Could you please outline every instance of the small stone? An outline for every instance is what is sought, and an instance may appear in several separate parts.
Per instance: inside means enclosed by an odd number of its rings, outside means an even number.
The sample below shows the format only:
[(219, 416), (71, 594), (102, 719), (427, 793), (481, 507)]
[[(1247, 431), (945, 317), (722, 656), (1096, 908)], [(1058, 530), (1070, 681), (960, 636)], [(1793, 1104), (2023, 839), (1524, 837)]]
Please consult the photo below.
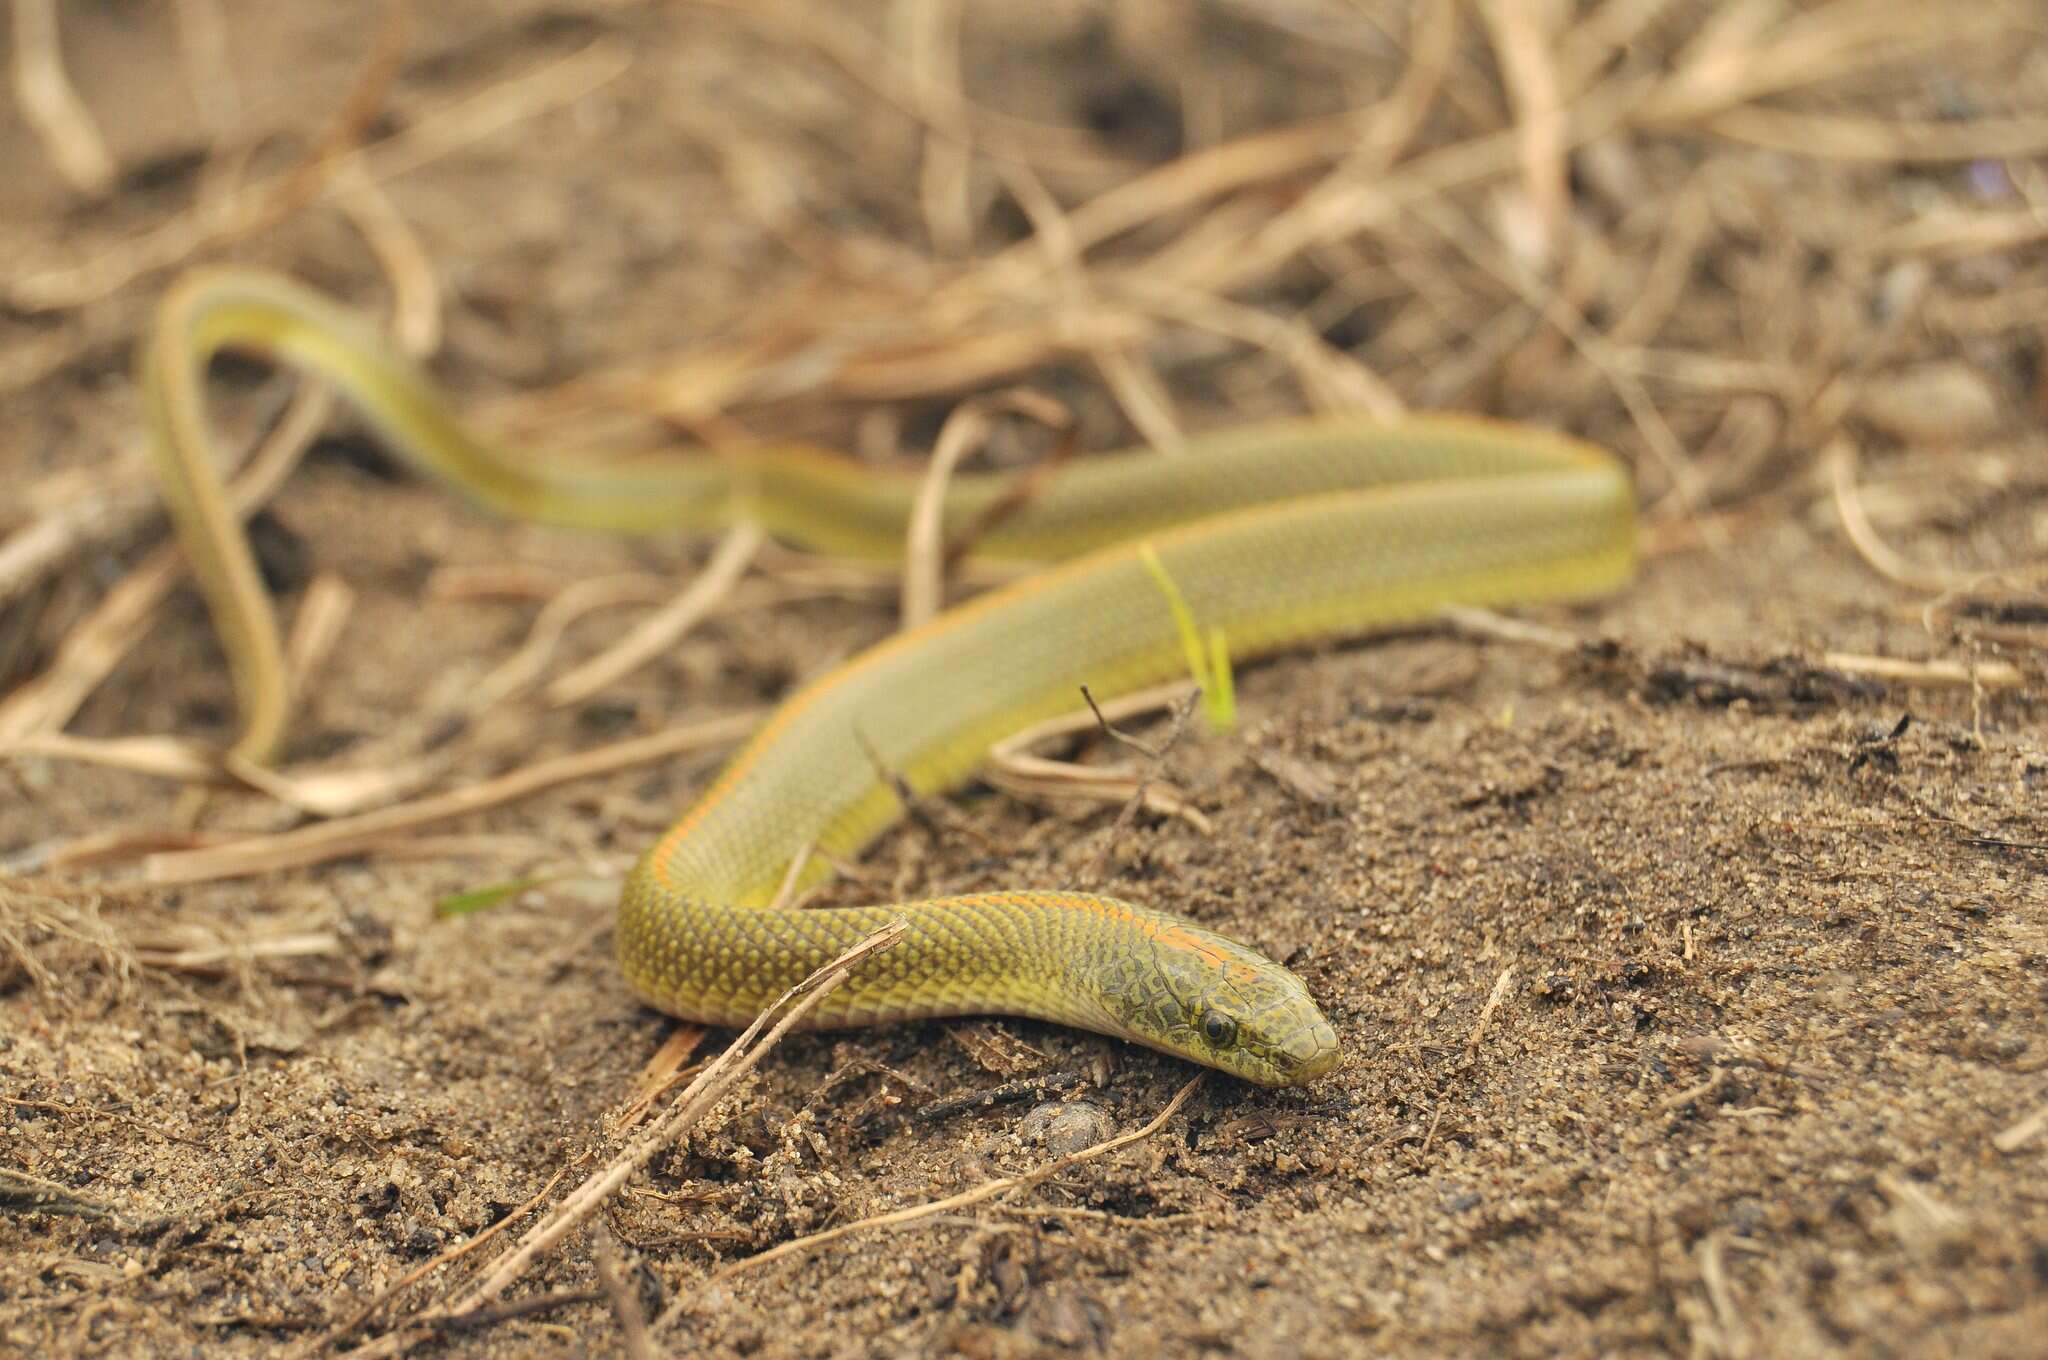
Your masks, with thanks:
[(1057, 1156), (1066, 1156), (1107, 1140), (1115, 1132), (1115, 1121), (1105, 1109), (1089, 1100), (1044, 1102), (1028, 1112), (1017, 1126), (1018, 1135), (1027, 1142), (1038, 1143)]

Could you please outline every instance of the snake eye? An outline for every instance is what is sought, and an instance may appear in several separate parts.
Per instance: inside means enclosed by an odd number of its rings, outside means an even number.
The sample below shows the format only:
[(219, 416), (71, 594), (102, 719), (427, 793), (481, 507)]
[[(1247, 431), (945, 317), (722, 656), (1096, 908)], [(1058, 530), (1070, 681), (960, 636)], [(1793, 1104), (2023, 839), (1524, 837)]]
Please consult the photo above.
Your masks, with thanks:
[(1225, 1049), (1236, 1041), (1237, 1027), (1234, 1021), (1220, 1012), (1210, 1011), (1203, 1020), (1203, 1033), (1206, 1040), (1214, 1049)]

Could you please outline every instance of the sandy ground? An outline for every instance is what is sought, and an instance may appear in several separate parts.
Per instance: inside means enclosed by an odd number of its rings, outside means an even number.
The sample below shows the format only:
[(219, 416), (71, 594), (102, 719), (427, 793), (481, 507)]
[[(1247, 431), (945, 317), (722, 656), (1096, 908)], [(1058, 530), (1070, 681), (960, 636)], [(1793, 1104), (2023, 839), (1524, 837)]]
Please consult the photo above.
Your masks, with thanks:
[[(1670, 514), (1672, 477), (1619, 383), (1438, 236), (1365, 235), (1312, 267), (1395, 279), (1323, 329), (1412, 400), (1551, 419), (1610, 441), (1641, 468), (1654, 546), (1637, 587), (1598, 606), (1533, 615), (1576, 647), (1426, 630), (1285, 658), (1242, 674), (1239, 730), (1186, 735), (1164, 764), (1215, 827), (1026, 803), (978, 786), (876, 846), (867, 869), (903, 894), (1065, 881), (1166, 903), (1292, 963), (1333, 1017), (1349, 1060), (1310, 1089), (1267, 1093), (1211, 1076), (1156, 1135), (1002, 1197), (711, 1281), (714, 1269), (800, 1235), (959, 1192), (1154, 1118), (1191, 1074), (1181, 1063), (1054, 1026), (994, 1020), (788, 1039), (724, 1106), (610, 1200), (602, 1219), (643, 1309), (681, 1308), (654, 1354), (2040, 1356), (2048, 1330), (2048, 1049), (2048, 766), (2038, 642), (1957, 634), (1851, 549), (1815, 467), (1829, 429), (1876, 449), (1896, 548), (1918, 562), (1986, 568), (2048, 551), (2039, 404), (2039, 244), (1927, 260), (1858, 251), (2001, 165), (2024, 195), (2033, 163), (1840, 161), (1647, 133), (1623, 138), (1652, 219), (1597, 209), (1612, 147), (1573, 158), (1592, 253), (1620, 274), (1577, 297), (1596, 330), (1669, 281), (1654, 342), (1696, 368), (1641, 372), (1710, 487), (1696, 514)], [(295, 820), (276, 802), (40, 756), (0, 762), (0, 1352), (40, 1355), (346, 1354), (452, 1290), (501, 1237), (340, 1337), (329, 1331), (402, 1276), (618, 1151), (608, 1123), (673, 1025), (625, 995), (610, 955), (609, 900), (562, 884), (450, 922), (437, 899), (532, 872), (616, 874), (716, 768), (716, 750), (585, 780), (430, 829), (415, 843), (301, 870), (165, 889), (139, 875), (141, 833), (273, 831)], [(846, 274), (878, 295), (919, 298), (951, 249), (920, 166), (943, 160), (876, 71), (850, 70), (792, 28), (744, 22), (713, 6), (470, 4), (421, 16), (363, 137), (386, 137), (473, 93), (600, 45), (621, 67), (594, 89), (390, 181), (446, 296), (441, 377), (474, 404), (739, 334), (753, 309)], [(256, 526), (284, 608), (331, 574), (355, 600), (291, 738), (300, 765), (445, 749), (451, 788), (539, 759), (766, 702), (894, 627), (875, 591), (728, 613), (591, 701), (512, 707), (454, 734), (432, 732), (570, 582), (632, 572), (685, 579), (708, 545), (680, 537), (628, 544), (490, 520), (401, 473), (353, 436), (323, 441)], [(167, 11), (114, 4), (66, 10), (68, 61), (128, 176), (104, 203), (74, 203), (19, 122), (0, 128), (14, 300), (3, 317), (7, 481), (50, 493), (0, 512), (13, 529), (118, 473), (137, 426), (125, 355), (164, 274), (44, 308), (21, 290), (152, 229), (223, 175), (256, 179), (294, 164), (336, 119), (375, 40), (355, 7), (224, 5), (232, 98), (218, 149)], [(990, 140), (1069, 128), (1037, 175), (1069, 207), (1189, 147), (1366, 104), (1412, 68), (1408, 6), (1133, 6), (1119, 19), (1061, 3), (1027, 16), (967, 8), (964, 70)], [(230, 736), (233, 702), (197, 596), (179, 589), (68, 727), (80, 735)], [(2012, 115), (2048, 88), (2038, 56), (1937, 38), (1814, 98), (1825, 108), (1901, 119)], [(506, 1313), (417, 1345), (446, 1356), (625, 1354), (619, 1320), (580, 1231), (513, 1289)], [(742, 396), (680, 422), (698, 434), (797, 429), (868, 451), (922, 448), (962, 388)], [(27, 679), (162, 531), (142, 514), (0, 608), (0, 692)], [(1190, 428), (1289, 405), (1271, 355), (1164, 336), (1148, 352)], [(374, 306), (379, 272), (342, 215), (318, 203), (207, 254), (272, 263)], [(1426, 144), (1450, 143), (1505, 116), (1484, 27), (1465, 24)], [(1091, 449), (1138, 433), (1086, 362), (1052, 359), (1009, 374), (1068, 400)], [(2011, 685), (1894, 685), (1847, 673), (1830, 652), (2017, 666)], [(1031, 230), (984, 166), (965, 240), (977, 251)], [(1695, 370), (1712, 358), (1783, 371), (1814, 406), (1712, 387)], [(947, 32), (951, 6), (860, 9), (854, 23), (899, 45)], [(1683, 4), (1636, 36), (1628, 62), (1671, 63), (1703, 17)], [(243, 367), (217, 383), (239, 431), (276, 409), (277, 387)], [(1917, 448), (1915, 416), (1956, 399), (1972, 423), (1944, 451)], [(1303, 262), (1243, 294), (1278, 309), (1308, 306)], [(1918, 320), (1884, 326), (1902, 257), (1921, 265)], [(948, 1114), (955, 1098), (1038, 1074), (1056, 1089)], [(604, 612), (570, 630), (564, 663), (598, 650), (623, 616)], [(455, 570), (542, 584), (508, 599), (453, 589)], [(1910, 384), (1960, 361), (1983, 389), (1929, 396)], [(1498, 199), (1474, 190), (1468, 221), (1513, 236)], [(1711, 205), (1687, 254), (1670, 244), (1692, 195)], [(1827, 378), (1870, 379), (1821, 426)], [(80, 862), (81, 837), (124, 833), (107, 862)]]

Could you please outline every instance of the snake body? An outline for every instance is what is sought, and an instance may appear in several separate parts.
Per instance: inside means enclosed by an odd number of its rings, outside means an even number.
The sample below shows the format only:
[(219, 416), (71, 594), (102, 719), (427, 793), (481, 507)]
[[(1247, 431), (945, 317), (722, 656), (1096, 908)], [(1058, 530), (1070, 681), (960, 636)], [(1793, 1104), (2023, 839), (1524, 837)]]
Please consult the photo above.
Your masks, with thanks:
[[(904, 814), (892, 775), (920, 794), (946, 790), (971, 779), (992, 743), (1075, 705), (1079, 683), (1108, 698), (1185, 672), (1180, 633), (1141, 551), (1149, 545), (1202, 624), (1221, 628), (1236, 659), (1428, 617), (1443, 606), (1584, 598), (1623, 585), (1635, 565), (1633, 494), (1624, 470), (1603, 451), (1565, 437), (1469, 417), (1426, 417), (1391, 426), (1341, 416), (1239, 428), (1193, 440), (1181, 452), (1078, 459), (976, 543), (977, 553), (1057, 564), (871, 648), (791, 696), (634, 869), (623, 890), (616, 935), (625, 980), (651, 1006), (708, 1024), (742, 1023), (844, 948), (900, 916), (909, 930), (812, 1012), (815, 1025), (850, 1026), (929, 1016), (1008, 1012), (1120, 1036), (1272, 1086), (1307, 1082), (1338, 1063), (1337, 1036), (1297, 976), (1244, 946), (1173, 913), (1087, 893), (1023, 890), (821, 911), (770, 908), (786, 880), (801, 888), (828, 874), (830, 858), (853, 856)], [(767, 448), (735, 460), (693, 459), (646, 469), (567, 468), (518, 458), (468, 432), (425, 376), (391, 351), (365, 319), (290, 281), (242, 269), (191, 275), (168, 295), (143, 356), (143, 381), (167, 498), (221, 627), (244, 704), (267, 667), (283, 673), (265, 600), (208, 454), (201, 385), (209, 355), (233, 347), (296, 363), (338, 386), (402, 455), (490, 507), (521, 517), (627, 532), (716, 525), (749, 516), (779, 535), (831, 550), (883, 556), (898, 552), (914, 482), (812, 449)], [(948, 493), (948, 524), (977, 523), (1006, 486), (997, 478), (966, 476)], [(284, 715), (251, 712), (240, 748), (260, 756), (274, 743)]]

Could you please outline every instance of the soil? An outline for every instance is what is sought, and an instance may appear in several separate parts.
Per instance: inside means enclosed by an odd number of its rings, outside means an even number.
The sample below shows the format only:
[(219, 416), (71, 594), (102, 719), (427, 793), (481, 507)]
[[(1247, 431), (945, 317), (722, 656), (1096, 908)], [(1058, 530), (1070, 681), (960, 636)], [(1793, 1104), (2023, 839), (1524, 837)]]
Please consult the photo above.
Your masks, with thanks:
[[(721, 1109), (613, 1197), (603, 1216), (644, 1308), (683, 1307), (654, 1352), (720, 1355), (2048, 1355), (2048, 1132), (2022, 1125), (2048, 1102), (2048, 701), (2034, 648), (1958, 636), (1858, 555), (1826, 495), (1812, 415), (1654, 371), (1648, 389), (1712, 485), (1697, 514), (1671, 514), (1671, 479), (1618, 381), (1532, 315), (1489, 332), (1520, 305), (1440, 236), (1397, 223), (1317, 278), (1387, 260), (1435, 318), (1383, 297), (1325, 330), (1410, 398), (1560, 423), (1610, 442), (1641, 469), (1654, 535), (1639, 583), (1607, 602), (1528, 615), (1580, 643), (1554, 647), (1430, 627), (1247, 668), (1235, 732), (1187, 732), (1163, 764), (1214, 826), (1025, 802), (976, 785), (872, 850), (866, 870), (904, 894), (1065, 881), (1170, 905), (1292, 964), (1336, 1022), (1348, 1061), (1308, 1089), (1265, 1092), (1212, 1075), (1158, 1134), (1003, 1197), (710, 1282), (712, 1269), (807, 1233), (952, 1194), (1152, 1120), (1192, 1072), (1180, 1062), (1059, 1027), (1000, 1019), (787, 1039)], [(452, 921), (433, 912), (448, 894), (537, 873), (617, 874), (716, 768), (712, 751), (570, 784), (429, 830), (416, 844), (280, 874), (160, 889), (131, 852), (91, 866), (50, 856), (97, 832), (274, 831), (295, 818), (273, 801), (38, 756), (0, 762), (0, 1170), (56, 1183), (56, 1198), (11, 1188), (0, 1223), (0, 1353), (249, 1356), (359, 1347), (446, 1293), (501, 1237), (332, 1342), (322, 1335), (400, 1277), (618, 1151), (610, 1120), (674, 1025), (625, 994), (610, 953), (608, 898), (559, 884)], [(462, 1), (422, 8), (367, 137), (599, 40), (631, 61), (599, 89), (388, 182), (444, 288), (448, 342), (435, 371), (473, 405), (743, 331), (750, 309), (848, 271), (916, 306), (936, 254), (919, 202), (922, 127), (848, 67), (786, 28), (716, 6)], [(1940, 513), (1884, 521), (1914, 560), (1983, 568), (2047, 552), (2036, 324), (1983, 320), (1999, 295), (2043, 297), (2039, 243), (1933, 263), (1916, 323), (1885, 331), (1872, 304), (1900, 275), (1867, 241), (1996, 170), (2030, 193), (2039, 163), (1843, 161), (1649, 133), (1625, 140), (1651, 210), (1602, 215), (1597, 184), (1613, 146), (1573, 161), (1592, 250), (1643, 294), (1689, 193), (1715, 205), (1655, 346), (1788, 372), (1799, 390), (1964, 362), (1994, 403), (1962, 448), (1932, 449), (1874, 404), (1851, 422), (1895, 490), (1945, 497)], [(524, 639), (542, 599), (470, 597), (447, 586), (451, 569), (566, 583), (626, 571), (687, 577), (708, 545), (683, 535), (626, 543), (492, 520), (404, 473), (339, 424), (256, 523), (286, 613), (326, 574), (355, 591), (342, 640), (302, 707), (287, 759), (336, 765), (413, 740)], [(1088, 5), (965, 8), (966, 89), (1024, 129), (1060, 123), (1078, 147), (1038, 166), (1049, 193), (1068, 206), (1186, 150), (1197, 124), (1231, 137), (1366, 104), (1401, 75), (1409, 7)], [(208, 173), (275, 173), (315, 146), (365, 66), (376, 26), (353, 6), (224, 4), (234, 123), (211, 157), (169, 7), (66, 6), (66, 60), (126, 172), (111, 198), (76, 204), (19, 122), (0, 127), (2, 238), (28, 271), (132, 241), (190, 201)], [(755, 707), (892, 631), (894, 610), (871, 594), (723, 614), (593, 701), (503, 715), (453, 739), (445, 787), (687, 719)], [(0, 316), (9, 380), (6, 482), (47, 487), (75, 468), (131, 478), (137, 407), (125, 357), (165, 273), (69, 306)], [(231, 736), (233, 700), (198, 597), (181, 589), (68, 728), (84, 736)], [(510, 1315), (417, 1343), (418, 1353), (469, 1357), (627, 1353), (581, 1231), (514, 1288)], [(2040, 58), (1937, 40), (1864, 78), (1828, 86), (1825, 107), (1896, 119), (2041, 108)], [(91, 604), (162, 535), (147, 516), (0, 612), (0, 692), (38, 672)], [(689, 419), (917, 450), (961, 390), (861, 401), (827, 390)], [(373, 307), (380, 273), (334, 209), (315, 204), (207, 254), (270, 263)], [(1271, 357), (1188, 342), (1153, 354), (1190, 429), (1286, 406)], [(1431, 145), (1506, 116), (1484, 29), (1471, 22)], [(1089, 450), (1136, 438), (1090, 366), (1066, 359), (1013, 374), (1069, 401)], [(2017, 684), (1886, 684), (1829, 654), (2005, 663)], [(1031, 230), (983, 164), (970, 242), (994, 249)], [(279, 389), (240, 366), (215, 383), (237, 431), (261, 423)], [(1671, 5), (1626, 60), (1671, 62), (1711, 7)], [(759, 192), (799, 202), (783, 237), (733, 202), (736, 157)], [(930, 17), (907, 4), (850, 11), (890, 42)], [(570, 660), (602, 648), (624, 616), (605, 612), (571, 630)], [(1302, 308), (1306, 262), (1247, 295)], [(1745, 463), (1727, 433), (1759, 402), (1773, 413)], [(1486, 223), (1514, 169), (1454, 200)], [(1035, 1075), (1023, 1099), (928, 1112)], [(1601, 326), (1627, 310), (1593, 284), (1578, 304)], [(2017, 471), (1988, 493), (1969, 471), (1990, 456)]]

